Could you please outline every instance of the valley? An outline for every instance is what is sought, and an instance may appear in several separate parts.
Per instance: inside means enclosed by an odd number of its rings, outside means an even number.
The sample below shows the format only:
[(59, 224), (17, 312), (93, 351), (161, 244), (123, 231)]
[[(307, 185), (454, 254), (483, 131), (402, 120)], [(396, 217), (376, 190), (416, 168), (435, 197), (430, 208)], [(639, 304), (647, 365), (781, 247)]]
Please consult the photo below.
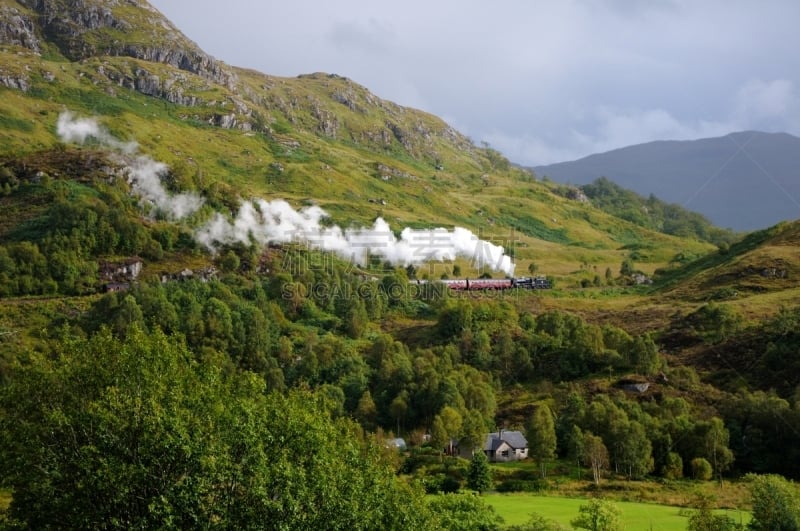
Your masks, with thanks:
[[(519, 514), (499, 523), (489, 507), (513, 494), (684, 506), (679, 525), (732, 508), (766, 522), (764, 489), (796, 499), (800, 440), (800, 222), (791, 220), (745, 234), (715, 227), (704, 216), (601, 180), (589, 188), (560, 184), (516, 165), (486, 143), (478, 145), (436, 116), (382, 99), (347, 77), (319, 72), (287, 79), (227, 65), (203, 52), (147, 2), (0, 0), (0, 431), (2, 525), (39, 528), (145, 527), (471, 529), (527, 525)], [(483, 465), (488, 433), (523, 433), (528, 457), (519, 463)]]

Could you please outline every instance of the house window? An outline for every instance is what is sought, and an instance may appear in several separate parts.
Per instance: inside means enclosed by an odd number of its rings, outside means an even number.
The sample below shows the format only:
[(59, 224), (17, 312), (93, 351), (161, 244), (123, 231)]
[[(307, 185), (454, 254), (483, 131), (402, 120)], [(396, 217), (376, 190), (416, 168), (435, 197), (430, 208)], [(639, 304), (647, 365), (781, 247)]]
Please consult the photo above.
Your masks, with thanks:
[(502, 456), (504, 457), (508, 457), (509, 455), (509, 454), (508, 450), (506, 450), (502, 452)]

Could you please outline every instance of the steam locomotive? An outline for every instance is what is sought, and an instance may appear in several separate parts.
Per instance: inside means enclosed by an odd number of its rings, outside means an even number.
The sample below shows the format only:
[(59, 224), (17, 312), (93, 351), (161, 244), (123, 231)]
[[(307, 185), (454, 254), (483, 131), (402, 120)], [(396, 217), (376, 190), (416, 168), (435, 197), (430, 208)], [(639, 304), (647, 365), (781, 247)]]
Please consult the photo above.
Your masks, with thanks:
[(437, 281), (445, 285), (450, 289), (456, 291), (499, 290), (503, 290), (516, 288), (527, 289), (551, 289), (550, 281), (544, 277), (516, 277), (518, 278), (494, 279), (490, 278), (484, 279), (450, 279)]

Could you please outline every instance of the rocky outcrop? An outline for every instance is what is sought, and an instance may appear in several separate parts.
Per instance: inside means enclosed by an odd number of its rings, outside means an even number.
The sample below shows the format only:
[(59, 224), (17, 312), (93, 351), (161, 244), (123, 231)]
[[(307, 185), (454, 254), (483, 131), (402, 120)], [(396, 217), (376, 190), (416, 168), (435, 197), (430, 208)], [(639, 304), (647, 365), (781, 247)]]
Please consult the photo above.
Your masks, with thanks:
[(185, 94), (185, 87), (188, 83), (186, 75), (179, 72), (171, 72), (168, 78), (164, 79), (139, 66), (129, 73), (127, 73), (106, 64), (97, 67), (97, 74), (105, 78), (120, 87), (135, 90), (147, 95), (163, 99), (176, 104), (187, 106), (197, 106), (204, 103), (201, 99), (194, 95)]
[(41, 45), (39, 40), (35, 33), (34, 24), (29, 16), (20, 12), (18, 9), (8, 6), (0, 6), (0, 44), (20, 46), (37, 53), (41, 52)]
[[(233, 72), (204, 52), (186, 37), (156, 10), (144, 1), (126, 0), (125, 4), (133, 4), (140, 8), (135, 15), (116, 14), (115, 8), (123, 4), (120, 0), (18, 0), (38, 14), (38, 23), (45, 38), (56, 44), (64, 55), (73, 60), (79, 60), (106, 55), (131, 57), (151, 62), (163, 63), (198, 75), (235, 91), (237, 78)], [(135, 38), (122, 43), (117, 37), (118, 33), (128, 34)]]
[(398, 124), (393, 122), (387, 122), (386, 124), (387, 128), (391, 131), (395, 138), (407, 151), (412, 152), (413, 150), (413, 146), (410, 135)]
[(336, 138), (339, 128), (339, 121), (337, 115), (321, 106), (319, 101), (313, 100), (310, 102), (311, 106), (311, 113), (316, 121), (317, 125), (316, 129), (318, 133), (331, 138)]
[(22, 74), (17, 74), (17, 75), (8, 73), (0, 72), (0, 85), (4, 86), (8, 88), (17, 89), (27, 93), (30, 87), (30, 81), (28, 77)]
[(388, 181), (393, 178), (417, 180), (417, 177), (409, 173), (396, 168), (391, 167), (381, 163), (376, 163), (376, 175), (383, 180)]
[(196, 74), (213, 82), (224, 86), (232, 91), (236, 90), (236, 75), (225, 68), (213, 58), (200, 51), (178, 48), (141, 46), (137, 45), (126, 45), (118, 49), (109, 50), (109, 55), (118, 55), (132, 57), (151, 62), (163, 63)]

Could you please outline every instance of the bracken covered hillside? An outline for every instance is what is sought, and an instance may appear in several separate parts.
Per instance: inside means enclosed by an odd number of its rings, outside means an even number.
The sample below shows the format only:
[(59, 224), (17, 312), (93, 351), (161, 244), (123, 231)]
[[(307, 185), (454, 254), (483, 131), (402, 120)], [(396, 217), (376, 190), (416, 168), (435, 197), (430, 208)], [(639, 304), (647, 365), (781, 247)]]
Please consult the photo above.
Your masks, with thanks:
[(284, 79), (226, 65), (203, 52), (146, 1), (0, 1), (0, 84), (4, 85), (1, 107), (0, 154), (11, 166), (19, 155), (50, 150), (60, 144), (54, 132), (57, 116), (66, 109), (80, 116), (94, 116), (118, 139), (137, 141), (142, 152), (170, 166), (177, 188), (198, 190), (207, 197), (223, 197), (232, 211), (241, 197), (287, 198), (295, 205), (318, 203), (343, 226), (369, 224), (380, 215), (397, 231), (406, 226), (463, 226), (514, 247), (520, 272), (535, 262), (543, 274), (575, 276), (575, 282), (611, 268), (616, 272), (632, 247), (639, 248), (639, 267), (647, 272), (664, 265), (678, 252), (703, 253), (711, 247), (706, 243), (667, 236), (614, 217), (558, 193), (526, 171), (514, 167), (499, 153), (488, 146), (479, 146), (435, 116), (383, 100), (351, 80), (338, 75), (319, 73)]

